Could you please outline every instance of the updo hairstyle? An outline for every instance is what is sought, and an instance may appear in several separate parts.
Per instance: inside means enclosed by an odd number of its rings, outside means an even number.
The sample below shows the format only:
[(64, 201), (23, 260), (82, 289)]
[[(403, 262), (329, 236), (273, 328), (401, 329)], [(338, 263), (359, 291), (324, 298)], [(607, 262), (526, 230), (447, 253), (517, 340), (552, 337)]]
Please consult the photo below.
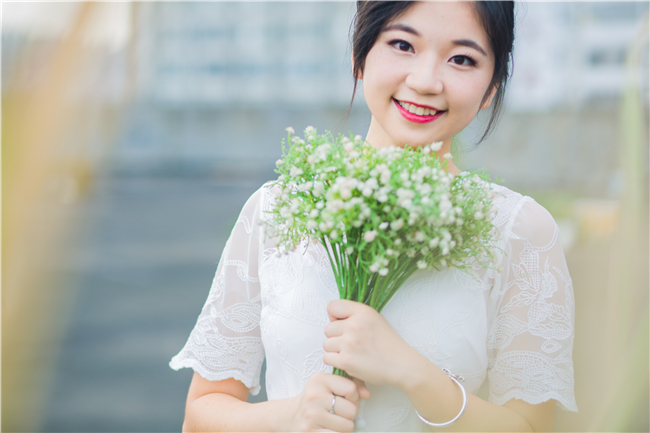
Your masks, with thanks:
[[(489, 134), (497, 122), (501, 112), (512, 59), (512, 52), (514, 40), (514, 1), (474, 1), (473, 4), (490, 42), (495, 60), (492, 79), (484, 96), (482, 103), (487, 101), (494, 86), (499, 85), (492, 103), (492, 113), (485, 131), (479, 142), (483, 141)], [(353, 48), (353, 70), (354, 84), (352, 101), (356, 92), (358, 81), (357, 77), (363, 72), (367, 55), (386, 26), (408, 10), (416, 2), (410, 1), (357, 1), (357, 12), (354, 19)]]

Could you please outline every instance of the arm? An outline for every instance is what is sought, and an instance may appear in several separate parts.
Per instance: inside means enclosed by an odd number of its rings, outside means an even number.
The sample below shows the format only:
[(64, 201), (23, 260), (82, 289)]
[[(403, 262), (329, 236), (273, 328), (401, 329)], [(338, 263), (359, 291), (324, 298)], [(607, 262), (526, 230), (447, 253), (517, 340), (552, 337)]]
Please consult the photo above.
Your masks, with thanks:
[[(360, 394), (365, 398), (370, 395), (366, 389), (345, 378), (327, 374), (316, 374), (310, 379), (302, 393), (292, 398), (251, 404), (246, 402), (249, 390), (242, 382), (232, 379), (217, 381), (208, 381), (195, 372), (189, 389), (183, 426), (183, 432), (226, 431), (331, 431), (350, 432), (354, 427), (353, 419), (358, 410)], [(334, 393), (337, 397), (333, 415), (330, 410)]]
[[(356, 302), (344, 300), (330, 302), (328, 309), (332, 321), (325, 329), (328, 340), (323, 344), (327, 354), (323, 358), (325, 363), (345, 370), (351, 375), (369, 383), (389, 385), (401, 389), (421, 415), (430, 421), (440, 423), (450, 420), (457, 415), (461, 407), (462, 397), (458, 386), (442, 371), (403, 340), (383, 317), (372, 308)], [(553, 431), (555, 401), (534, 405), (518, 400), (511, 400), (502, 406), (485, 401), (468, 393), (468, 402), (464, 414), (454, 425), (438, 431)]]
[[(541, 404), (532, 405), (521, 400), (511, 399), (502, 406), (488, 402), (474, 395), (468, 393), (468, 401), (465, 411), (459, 420), (451, 426), (436, 431), (529, 431), (540, 432), (553, 431), (555, 411), (555, 401), (551, 400)], [(410, 354), (404, 357), (406, 362), (404, 364), (410, 374), (403, 374), (400, 387), (407, 395), (413, 405), (424, 418), (432, 422), (442, 423), (452, 419), (460, 411), (462, 399), (460, 389), (445, 373), (416, 351), (412, 350)]]

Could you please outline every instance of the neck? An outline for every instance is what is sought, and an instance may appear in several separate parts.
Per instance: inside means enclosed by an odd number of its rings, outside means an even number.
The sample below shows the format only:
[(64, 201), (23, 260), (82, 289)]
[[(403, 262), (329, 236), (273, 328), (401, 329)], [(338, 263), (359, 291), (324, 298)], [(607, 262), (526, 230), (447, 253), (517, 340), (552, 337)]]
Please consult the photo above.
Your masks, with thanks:
[[(373, 147), (376, 148), (395, 146), (403, 147), (393, 141), (393, 140), (383, 129), (376, 127), (374, 116), (371, 120), (371, 124), (365, 141)], [(452, 137), (443, 142), (443, 144), (440, 150), (436, 152), (436, 156), (443, 161), (443, 155), (451, 152), (451, 147)], [(454, 164), (452, 159), (447, 159), (447, 171), (456, 176), (460, 171)]]

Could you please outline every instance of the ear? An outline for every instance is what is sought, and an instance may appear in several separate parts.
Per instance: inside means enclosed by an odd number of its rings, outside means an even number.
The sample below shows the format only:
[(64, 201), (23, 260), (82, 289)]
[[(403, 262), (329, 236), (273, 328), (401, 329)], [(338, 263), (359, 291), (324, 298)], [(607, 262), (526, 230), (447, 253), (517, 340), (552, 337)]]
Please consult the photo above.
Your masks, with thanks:
[(495, 95), (497, 90), (498, 90), (499, 84), (496, 84), (493, 88), (488, 98), (481, 104), (480, 109), (486, 109), (491, 106), (491, 104)]

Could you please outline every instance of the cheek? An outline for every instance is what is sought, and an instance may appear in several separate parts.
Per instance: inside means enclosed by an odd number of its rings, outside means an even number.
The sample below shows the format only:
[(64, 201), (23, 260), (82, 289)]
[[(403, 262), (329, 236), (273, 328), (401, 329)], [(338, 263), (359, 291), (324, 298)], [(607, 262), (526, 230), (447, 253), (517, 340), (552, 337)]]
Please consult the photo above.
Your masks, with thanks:
[(453, 95), (453, 103), (459, 110), (457, 111), (467, 112), (474, 115), (479, 111), (481, 103), (487, 87), (487, 83), (483, 83), (483, 80), (462, 80), (454, 83), (453, 91), (449, 91), (449, 95)]

